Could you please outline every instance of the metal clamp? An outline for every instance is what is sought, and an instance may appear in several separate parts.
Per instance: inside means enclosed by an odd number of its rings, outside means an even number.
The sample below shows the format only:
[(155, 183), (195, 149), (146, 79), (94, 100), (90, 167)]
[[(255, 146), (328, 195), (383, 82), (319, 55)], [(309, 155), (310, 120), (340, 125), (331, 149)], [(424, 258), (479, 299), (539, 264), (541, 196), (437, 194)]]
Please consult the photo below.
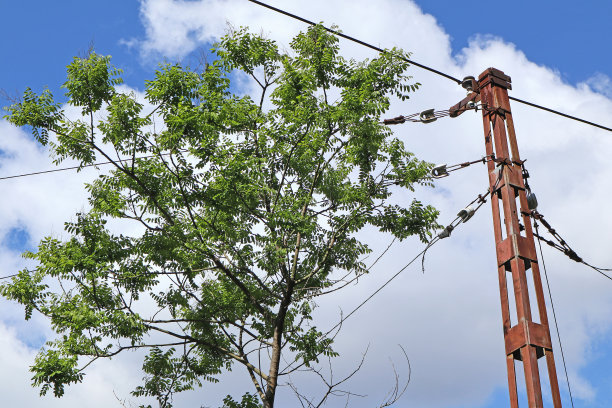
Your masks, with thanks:
[(453, 225), (451, 224), (449, 225), (437, 235), (439, 239), (443, 239), (449, 237), (454, 229)]
[(437, 120), (437, 118), (434, 113), (434, 109), (430, 109), (428, 110), (422, 111), (419, 116), (420, 121), (423, 123), (431, 123)]
[(431, 174), (433, 178), (441, 178), (449, 176), (449, 174), (447, 170), (447, 165), (445, 164), (441, 164), (443, 165), (438, 165), (431, 170)]

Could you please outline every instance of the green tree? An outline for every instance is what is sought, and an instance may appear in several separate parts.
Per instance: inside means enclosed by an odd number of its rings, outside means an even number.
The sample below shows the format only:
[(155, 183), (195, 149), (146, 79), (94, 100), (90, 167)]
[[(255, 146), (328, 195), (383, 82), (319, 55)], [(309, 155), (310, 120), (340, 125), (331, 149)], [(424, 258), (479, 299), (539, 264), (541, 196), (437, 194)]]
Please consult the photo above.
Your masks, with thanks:
[[(297, 366), (313, 367), (322, 355), (335, 356), (330, 338), (312, 323), (313, 300), (340, 287), (346, 274), (357, 276), (367, 273), (362, 257), (371, 251), (357, 233), (369, 224), (400, 239), (416, 234), (425, 242), (436, 226), (436, 210), (416, 200), (404, 205), (391, 202), (392, 192), (428, 183), (429, 164), (416, 159), (379, 119), (394, 97), (404, 100), (418, 87), (404, 74), (408, 66), (401, 50), (389, 50), (375, 59), (358, 62), (341, 57), (337, 38), (318, 26), (296, 36), (288, 52), (280, 52), (276, 43), (241, 29), (228, 34), (214, 48), (217, 58), (200, 73), (177, 65), (163, 65), (146, 85), (146, 101), (155, 107), (148, 113), (133, 93), (121, 92), (121, 72), (110, 65), (110, 57), (94, 54), (76, 59), (67, 67), (67, 104), (81, 109), (82, 118), (70, 119), (48, 90), (38, 95), (28, 89), (21, 101), (8, 108), (7, 120), (18, 126), (28, 126), (41, 144), (49, 146), (57, 164), (68, 157), (85, 166), (102, 159), (112, 162), (113, 170), (86, 184), (90, 208), (64, 225), (70, 239), (44, 238), (36, 251), (25, 254), (37, 267), (24, 270), (0, 288), (2, 295), (24, 305), (26, 320), (36, 311), (49, 318), (57, 337), (41, 349), (32, 368), (34, 385), (61, 397), (66, 384), (81, 382), (85, 368), (99, 358), (109, 358), (126, 350), (149, 349), (143, 363), (144, 380), (132, 395), (156, 398), (161, 407), (170, 407), (173, 393), (192, 389), (206, 381), (215, 382), (224, 371), (243, 366), (253, 382), (254, 394), (246, 393), (239, 402), (226, 398), (225, 407), (273, 407), (279, 380)], [(246, 74), (258, 85), (257, 96), (236, 95), (230, 86), (230, 77)], [(126, 236), (112, 232), (106, 225), (111, 218), (139, 224), (142, 233)]]

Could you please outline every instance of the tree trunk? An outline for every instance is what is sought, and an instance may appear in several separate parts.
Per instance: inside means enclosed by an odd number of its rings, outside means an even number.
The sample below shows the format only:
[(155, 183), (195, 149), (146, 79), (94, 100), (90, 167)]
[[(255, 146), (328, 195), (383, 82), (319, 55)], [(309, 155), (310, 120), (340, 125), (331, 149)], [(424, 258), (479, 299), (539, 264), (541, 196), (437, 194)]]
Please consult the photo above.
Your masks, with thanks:
[(290, 304), (291, 304), (294, 282), (290, 281), (288, 284), (287, 290), (283, 299), (279, 307), (279, 311), (275, 322), (275, 326), (272, 344), (272, 352), (269, 371), (264, 403), (265, 408), (274, 408), (275, 393), (278, 383), (278, 377), (281, 353), (282, 341), (284, 330), (286, 314)]

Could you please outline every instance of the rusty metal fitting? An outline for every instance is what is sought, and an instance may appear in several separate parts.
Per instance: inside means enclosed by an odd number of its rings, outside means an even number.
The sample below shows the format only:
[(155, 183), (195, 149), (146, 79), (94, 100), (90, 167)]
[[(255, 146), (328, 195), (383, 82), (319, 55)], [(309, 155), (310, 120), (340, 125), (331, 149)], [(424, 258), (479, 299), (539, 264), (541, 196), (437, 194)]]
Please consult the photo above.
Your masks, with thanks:
[(406, 119), (405, 117), (400, 115), (394, 118), (382, 120), (385, 125), (390, 125), (401, 124), (405, 123)]
[(472, 92), (476, 89), (478, 89), (478, 86), (474, 76), (467, 76), (462, 80), (461, 85), (468, 93)]

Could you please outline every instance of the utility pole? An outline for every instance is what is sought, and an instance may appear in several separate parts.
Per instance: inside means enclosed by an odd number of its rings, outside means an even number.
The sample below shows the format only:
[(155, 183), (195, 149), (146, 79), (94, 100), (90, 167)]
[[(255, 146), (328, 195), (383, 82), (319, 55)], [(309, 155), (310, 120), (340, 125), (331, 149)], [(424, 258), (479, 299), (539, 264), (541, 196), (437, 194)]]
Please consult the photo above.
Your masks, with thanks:
[[(518, 408), (517, 370), (523, 369), (529, 408), (543, 407), (541, 378), (538, 363), (539, 358), (545, 357), (554, 408), (561, 408), (561, 402), (545, 302), (531, 222), (526, 187), (528, 174), (524, 169), (519, 153), (508, 95), (508, 91), (511, 87), (511, 78), (495, 68), (488, 68), (479, 76), (478, 81), (468, 76), (462, 84), (471, 94), (450, 109), (452, 117), (457, 116), (477, 102), (481, 101), (484, 130), (484, 138), (487, 156), (495, 158), (487, 163), (488, 167), (500, 293), (510, 401), (511, 408)], [(531, 294), (538, 309), (539, 323), (533, 320), (528, 281), (535, 293)], [(511, 307), (515, 307), (516, 321), (511, 321)], [(513, 293), (514, 302), (508, 297)]]

